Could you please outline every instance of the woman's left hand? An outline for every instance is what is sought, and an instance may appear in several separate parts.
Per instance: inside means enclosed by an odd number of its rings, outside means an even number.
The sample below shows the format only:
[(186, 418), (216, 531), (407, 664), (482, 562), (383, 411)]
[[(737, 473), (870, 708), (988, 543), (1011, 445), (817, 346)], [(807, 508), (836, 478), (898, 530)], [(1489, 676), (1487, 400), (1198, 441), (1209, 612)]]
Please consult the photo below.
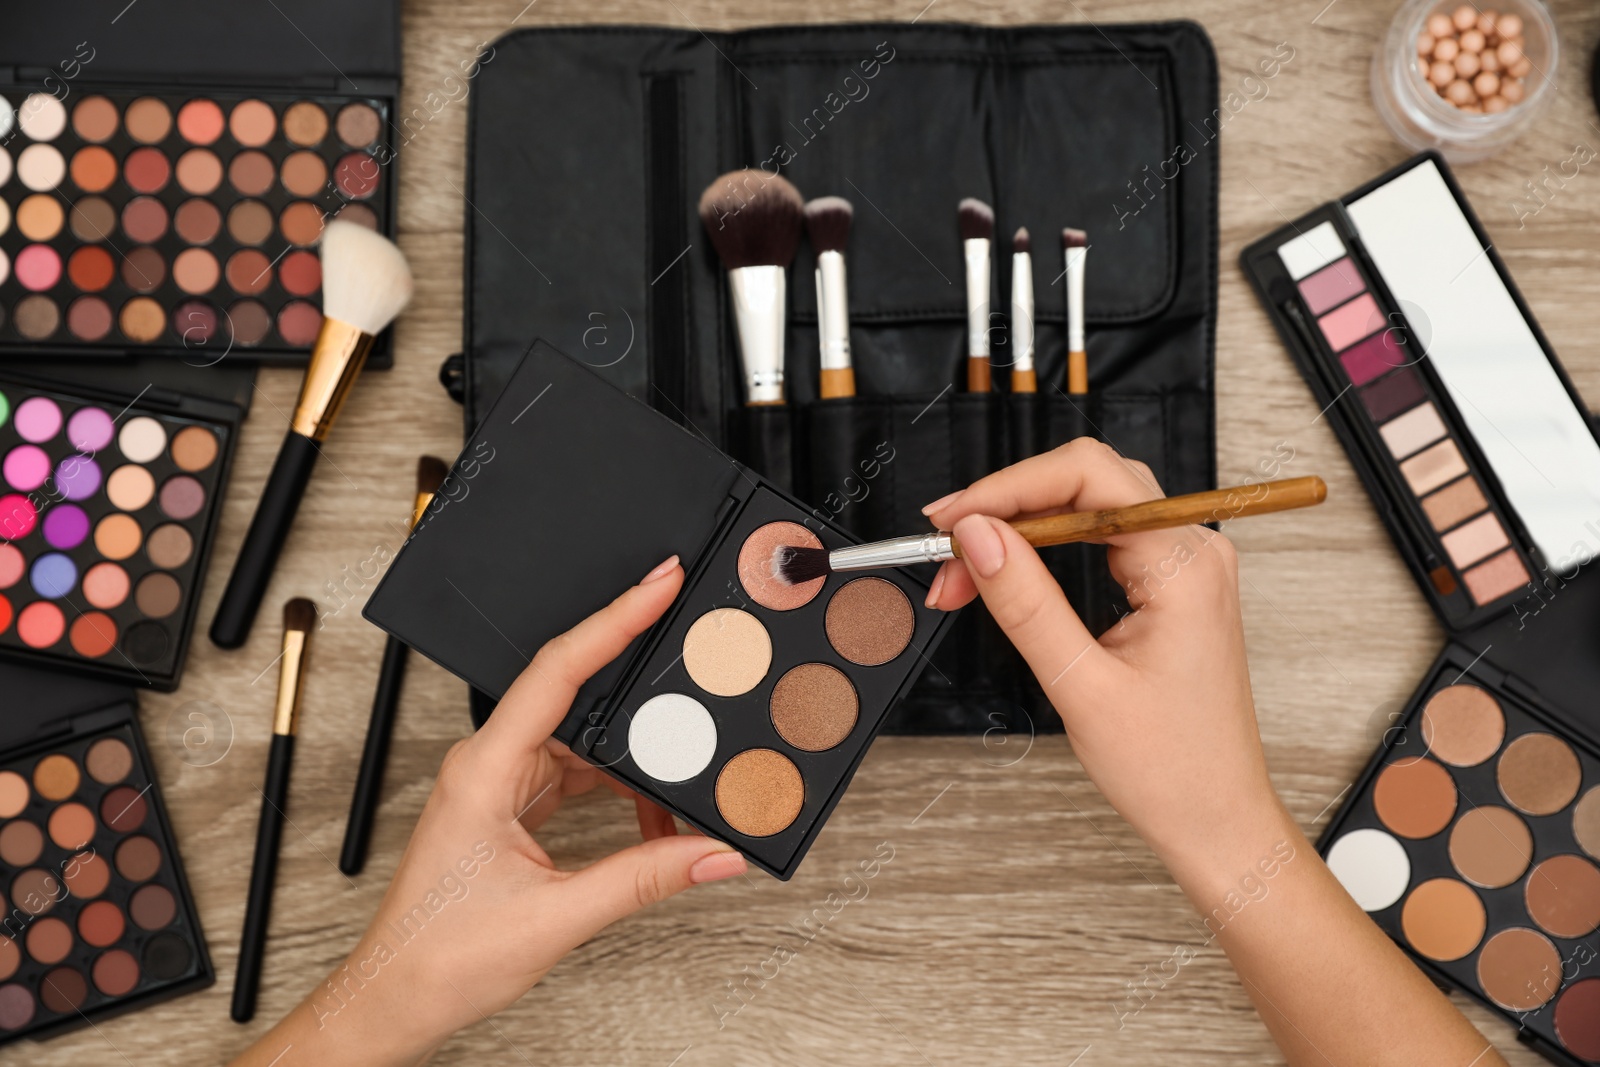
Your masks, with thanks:
[(682, 586), (683, 572), (674, 556), (605, 608), (542, 647), (479, 732), (451, 748), (374, 921), (346, 961), (281, 1023), (239, 1059), (239, 1064), (361, 1062), (367, 1064), (415, 1063), (459, 1028), (491, 1016), (520, 998), (565, 955), (611, 923), (694, 885), (742, 874), (746, 861), (729, 846), (695, 834), (679, 835), (670, 815), (643, 798), (635, 798), (645, 840), (574, 872), (558, 869), (532, 835), (565, 799), (605, 782), (627, 791), (550, 739), (585, 680), (618, 655), (665, 612)]

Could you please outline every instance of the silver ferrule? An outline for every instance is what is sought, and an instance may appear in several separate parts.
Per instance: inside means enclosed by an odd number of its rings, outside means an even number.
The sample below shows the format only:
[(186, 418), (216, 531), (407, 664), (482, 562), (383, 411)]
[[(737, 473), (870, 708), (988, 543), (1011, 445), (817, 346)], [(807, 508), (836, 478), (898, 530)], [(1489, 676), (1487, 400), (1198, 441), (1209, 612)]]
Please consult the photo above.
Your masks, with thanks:
[(728, 274), (734, 309), (746, 390), (746, 402), (750, 404), (780, 404), (784, 402), (784, 337), (786, 302), (786, 268), (775, 265), (759, 265), (730, 270)]
[(1013, 369), (1019, 371), (1029, 371), (1034, 369), (1034, 294), (1032, 270), (1030, 253), (1022, 252), (1013, 254), (1011, 317), (1011, 330), (1013, 345)]
[(947, 561), (954, 558), (950, 533), (945, 532), (932, 532), (922, 535), (912, 535), (873, 543), (834, 550), (829, 555), (829, 564), (833, 571), (849, 571), (909, 566), (923, 563)]
[(1070, 247), (1065, 250), (1068, 322), (1068, 351), (1085, 351), (1084, 328), (1084, 282), (1087, 247)]
[(819, 330), (821, 342), (820, 365), (823, 370), (842, 370), (851, 368), (848, 306), (845, 261), (842, 253), (832, 250), (819, 253), (817, 257), (817, 276), (819, 296), (818, 310)]
[(990, 289), (991, 285), (990, 240), (981, 238), (963, 240), (966, 269), (967, 316), (969, 337), (968, 356), (988, 358), (990, 353), (989, 333)]

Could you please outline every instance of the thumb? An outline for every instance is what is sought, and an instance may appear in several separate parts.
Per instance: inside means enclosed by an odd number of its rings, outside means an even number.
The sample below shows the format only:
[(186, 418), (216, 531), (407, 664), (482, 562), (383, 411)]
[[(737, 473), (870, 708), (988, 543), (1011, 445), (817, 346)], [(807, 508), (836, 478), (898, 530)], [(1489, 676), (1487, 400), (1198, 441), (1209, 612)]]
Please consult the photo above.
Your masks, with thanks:
[(1106, 654), (1083, 623), (1034, 549), (1009, 524), (983, 514), (968, 515), (956, 523), (954, 530), (966, 569), (992, 617), (1026, 660), (1048, 696), (1059, 707), (1063, 706), (1056, 688), (1069, 670), (1091, 671)]
[(694, 885), (742, 875), (747, 867), (744, 857), (726, 844), (695, 834), (657, 838), (622, 850), (572, 874), (567, 881), (570, 897), (570, 927), (582, 943), (606, 926), (652, 904), (658, 903)]

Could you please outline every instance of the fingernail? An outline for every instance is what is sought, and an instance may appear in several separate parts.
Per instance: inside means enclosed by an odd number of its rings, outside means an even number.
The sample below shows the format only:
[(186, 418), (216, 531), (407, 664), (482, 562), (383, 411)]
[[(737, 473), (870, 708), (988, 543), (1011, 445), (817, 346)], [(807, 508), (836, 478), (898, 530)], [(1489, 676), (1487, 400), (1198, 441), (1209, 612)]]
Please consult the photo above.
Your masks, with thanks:
[(669, 574), (678, 564), (679, 556), (675, 554), (658, 565), (645, 576), (639, 584), (643, 585), (649, 584)]
[(705, 856), (694, 863), (690, 869), (689, 876), (691, 883), (700, 884), (725, 879), (743, 874), (747, 868), (745, 858), (739, 852), (729, 850), (715, 852)]
[(920, 509), (923, 515), (930, 515), (944, 508), (952, 503), (966, 491), (959, 490), (946, 495)]
[(936, 574), (925, 601), (925, 606), (929, 608), (936, 608), (940, 593), (945, 582), (945, 569), (942, 565)]
[(1005, 551), (1004, 544), (996, 528), (996, 520), (980, 515), (971, 515), (964, 518), (957, 523), (953, 532), (959, 542), (965, 561), (983, 578), (993, 578), (1005, 564)]

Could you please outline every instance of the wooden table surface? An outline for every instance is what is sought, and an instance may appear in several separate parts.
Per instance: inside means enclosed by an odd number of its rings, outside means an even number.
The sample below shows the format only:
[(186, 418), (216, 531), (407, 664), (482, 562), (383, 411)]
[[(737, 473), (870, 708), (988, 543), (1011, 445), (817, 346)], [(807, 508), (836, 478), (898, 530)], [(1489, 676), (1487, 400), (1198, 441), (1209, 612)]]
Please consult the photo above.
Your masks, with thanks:
[[(453, 1038), (434, 1062), (702, 1067), (725, 1064), (1268, 1064), (1282, 1061), (1219, 950), (1207, 945), (1132, 1016), (1129, 983), (1158, 987), (1175, 951), (1204, 941), (1194, 913), (1158, 862), (1091, 786), (1063, 738), (1014, 736), (1000, 746), (964, 738), (879, 740), (797, 878), (786, 884), (758, 875), (688, 894), (613, 928), (571, 956), (514, 1008)], [(1256, 94), (1228, 123), (1221, 140), (1221, 283), (1217, 362), (1219, 477), (1239, 481), (1284, 441), (1294, 450), (1287, 474), (1321, 473), (1332, 489), (1323, 509), (1238, 525), (1245, 615), (1260, 724), (1275, 783), (1313, 837), (1373, 749), (1383, 715), (1405, 699), (1442, 643), (1442, 631), (1402, 565), (1358, 480), (1235, 265), (1239, 248), (1289, 219), (1360, 184), (1409, 154), (1380, 125), (1369, 98), (1368, 63), (1396, 5), (1386, 0), (1293, 0), (1283, 5), (1202, 0), (824, 0), (741, 5), (719, 0), (405, 0), (405, 113), (478, 46), (515, 26), (610, 22), (734, 29), (764, 23), (917, 18), (997, 24), (1198, 19), (1219, 52), (1221, 91)], [(214, 988), (44, 1044), (0, 1052), (3, 1063), (218, 1063), (241, 1050), (344, 957), (377, 904), (448, 745), (470, 731), (462, 683), (413, 656), (370, 863), (361, 878), (345, 879), (335, 865), (384, 636), (358, 616), (369, 589), (352, 579), (353, 599), (316, 635), (257, 1022), (241, 1028), (227, 1017), (267, 743), (279, 629), (261, 624), (245, 650), (223, 653), (198, 635), (180, 692), (144, 695), (143, 718), (220, 979)], [(408, 515), (416, 456), (425, 450), (452, 457), (460, 443), (460, 411), (434, 380), (440, 358), (459, 348), (466, 104), (458, 101), (437, 114), (399, 157), (401, 242), (417, 271), (417, 299), (398, 325), (396, 369), (364, 379), (331, 440), (269, 594), (267, 615), (293, 594), (338, 608), (330, 589), (396, 541), (394, 522)], [(1526, 183), (1600, 139), (1586, 80), (1600, 9), (1574, 0), (1554, 4), (1565, 51), (1554, 106), (1521, 141), (1492, 161), (1458, 169), (1461, 182), (1583, 395), (1600, 405), (1594, 277), (1600, 177), (1585, 168), (1519, 224)], [(295, 400), (297, 374), (265, 371), (240, 448), (201, 614), (209, 620)], [(541, 838), (558, 862), (578, 866), (631, 841), (631, 807), (611, 796), (575, 802)], [(837, 890), (856, 895), (733, 1016), (728, 991), (800, 938), (792, 929)], [(1517, 1064), (1540, 1063), (1489, 1013), (1469, 1007), (1469, 1016)], [(173, 742), (199, 713), (218, 727), (209, 753)], [(886, 841), (894, 858), (865, 886), (842, 880)], [(1244, 80), (1283, 42), (1294, 56), (1266, 86)]]

